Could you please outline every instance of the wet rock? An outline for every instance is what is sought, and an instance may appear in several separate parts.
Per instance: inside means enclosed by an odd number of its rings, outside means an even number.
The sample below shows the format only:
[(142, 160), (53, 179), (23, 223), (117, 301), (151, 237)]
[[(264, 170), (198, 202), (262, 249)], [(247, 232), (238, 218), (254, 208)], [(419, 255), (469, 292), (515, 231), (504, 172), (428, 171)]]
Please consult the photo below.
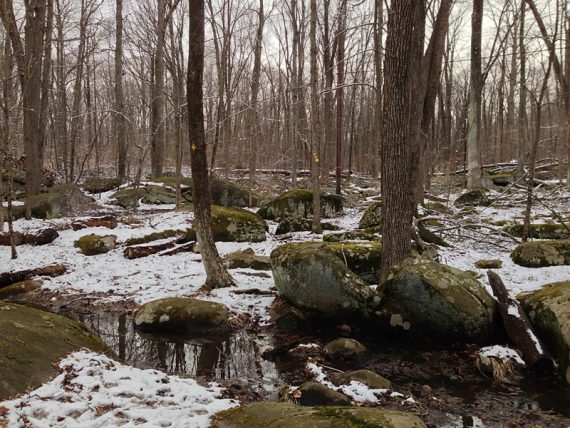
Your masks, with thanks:
[(357, 370), (341, 373), (335, 373), (329, 376), (333, 384), (337, 386), (350, 384), (353, 380), (359, 382), (367, 386), (372, 389), (391, 389), (391, 383), (389, 380), (378, 374), (369, 370)]
[(56, 374), (57, 367), (55, 363), (69, 353), (83, 348), (87, 348), (95, 352), (105, 352), (108, 347), (101, 339), (88, 331), (83, 324), (55, 314), (0, 301), (0, 368), (0, 400), (4, 400), (17, 394), (21, 394), (30, 389), (36, 388), (48, 380)]
[[(292, 217), (305, 218), (309, 217), (312, 213), (312, 191), (304, 189), (296, 189), (281, 195), (264, 205), (258, 210), (258, 214), (262, 217), (269, 220), (279, 220)], [(321, 215), (324, 219), (333, 217), (343, 210), (343, 202), (342, 197), (335, 195), (325, 195), (321, 195)]]
[(495, 259), (484, 259), (476, 262), (475, 265), (478, 269), (501, 269), (503, 264), (501, 260)]
[(472, 206), (489, 206), (491, 202), (486, 194), (485, 190), (481, 189), (474, 189), (476, 190), (471, 190), (464, 193), (455, 200), (455, 206), (459, 207)]
[(362, 427), (371, 428), (389, 428), (393, 427), (420, 428), (425, 428), (425, 425), (419, 417), (410, 413), (376, 408), (338, 406), (318, 407), (297, 406), (289, 403), (269, 402), (257, 402), (224, 411), (215, 415), (212, 421), (212, 428), (264, 428), (268, 427), (277, 428), (315, 428), (319, 427), (334, 428)]
[(400, 334), (451, 341), (485, 342), (494, 335), (497, 312), (497, 304), (480, 282), (468, 273), (433, 261), (421, 258), (410, 258), (393, 268), (386, 281), (382, 286), (380, 292), (383, 296), (382, 311), (393, 331)]
[(258, 256), (250, 249), (247, 250), (234, 252), (229, 254), (224, 258), (226, 262), (229, 269), (244, 268), (256, 270), (271, 270), (271, 261), (270, 257), (264, 256)]
[(570, 265), (570, 239), (566, 240), (548, 241), (539, 241), (525, 242), (517, 246), (511, 255), (512, 260), (517, 264), (521, 266), (533, 268), (555, 266)]
[(320, 317), (331, 318), (338, 322), (346, 320), (364, 321), (374, 317), (380, 302), (380, 296), (373, 290), (358, 276), (348, 269), (344, 261), (326, 246), (331, 244), (306, 245), (302, 244), (289, 244), (276, 248), (271, 255), (273, 275), (278, 292), (297, 308), (314, 313)]
[(324, 351), (327, 356), (334, 359), (351, 359), (359, 357), (363, 355), (366, 351), (366, 347), (358, 341), (354, 339), (348, 338), (338, 338), (326, 344), (324, 348)]
[[(59, 218), (69, 216), (73, 214), (79, 214), (93, 210), (98, 207), (94, 199), (84, 194), (78, 186), (74, 184), (65, 184), (51, 190), (50, 192), (44, 193), (34, 196), (30, 199), (31, 207), (31, 214), (33, 218), (48, 219)], [(22, 206), (13, 207), (13, 216), (15, 219), (24, 217), (26, 209)]]
[(15, 296), (32, 292), (39, 289), (41, 286), (41, 282), (33, 280), (27, 280), (1, 288), (0, 289), (0, 299), (6, 299)]
[(92, 256), (106, 253), (112, 250), (116, 247), (116, 243), (117, 237), (114, 235), (104, 235), (104, 236), (93, 234), (85, 235), (74, 242), (74, 246), (79, 248), (82, 253), (87, 256)]
[(374, 202), (369, 206), (363, 214), (359, 222), (359, 228), (364, 229), (374, 227), (381, 227), (382, 225), (381, 202)]
[(555, 357), (560, 365), (562, 375), (568, 384), (570, 384), (570, 281), (566, 281), (549, 284), (534, 292), (523, 294), (518, 297), (540, 339), (546, 344), (553, 357)]
[(121, 185), (121, 181), (117, 178), (107, 178), (103, 179), (89, 179), (84, 182), (83, 186), (84, 190), (90, 193), (97, 194), (109, 191), (116, 189)]
[[(549, 223), (544, 224), (531, 224), (529, 230), (529, 238), (534, 239), (541, 239), (543, 240), (548, 239), (570, 239), (570, 232), (562, 224)], [(505, 227), (504, 231), (515, 237), (522, 238), (524, 228), (522, 224), (517, 224)]]
[(183, 332), (197, 330), (224, 329), (228, 327), (229, 313), (228, 308), (224, 305), (220, 303), (206, 301), (190, 298), (164, 298), (143, 304), (135, 313), (133, 321), (135, 328), (145, 331), (178, 332)]
[(314, 382), (307, 382), (300, 387), (301, 396), (298, 401), (301, 406), (349, 406), (351, 403), (350, 399), (341, 393), (334, 390), (320, 383)]

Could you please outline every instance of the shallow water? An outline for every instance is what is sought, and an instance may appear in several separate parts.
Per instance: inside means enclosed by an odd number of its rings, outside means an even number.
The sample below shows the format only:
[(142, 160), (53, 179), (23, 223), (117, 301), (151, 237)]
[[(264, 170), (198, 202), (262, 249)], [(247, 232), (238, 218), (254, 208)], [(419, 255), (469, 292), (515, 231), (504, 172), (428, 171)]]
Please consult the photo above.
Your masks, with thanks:
[[(130, 316), (109, 313), (75, 316), (105, 340), (120, 360), (140, 368), (154, 368), (173, 374), (195, 378), (205, 381), (216, 381), (224, 385), (244, 385), (260, 399), (277, 399), (280, 388), (298, 379), (304, 364), (284, 352), (269, 361), (260, 356), (266, 348), (281, 346), (280, 338), (274, 338), (269, 334), (261, 334), (240, 330), (228, 334), (186, 335), (171, 335), (142, 333), (134, 329)], [(372, 342), (364, 342), (372, 352), (366, 366), (387, 376), (405, 393), (414, 395), (420, 385), (429, 384), (433, 395), (445, 401), (447, 406), (433, 408), (428, 406), (429, 415), (427, 419), (430, 426), (451, 428), (497, 426), (503, 426), (502, 418), (511, 420), (518, 414), (525, 415), (522, 427), (534, 413), (553, 416), (552, 425), (537, 422), (536, 426), (570, 426), (570, 388), (557, 382), (526, 378), (514, 389), (486, 380), (474, 371), (463, 377), (453, 375), (456, 355), (448, 352), (435, 353), (381, 346)], [(321, 334), (313, 332), (303, 336), (303, 342), (313, 341), (320, 342)], [(469, 372), (470, 363), (462, 362)], [(482, 419), (493, 422), (483, 423)]]

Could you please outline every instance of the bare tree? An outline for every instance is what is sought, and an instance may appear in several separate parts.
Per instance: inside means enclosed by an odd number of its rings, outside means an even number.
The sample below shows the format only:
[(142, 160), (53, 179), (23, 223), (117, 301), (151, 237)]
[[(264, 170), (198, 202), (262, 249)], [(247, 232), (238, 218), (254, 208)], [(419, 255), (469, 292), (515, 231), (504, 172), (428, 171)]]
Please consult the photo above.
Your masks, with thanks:
[(115, 22), (116, 22), (114, 69), (115, 77), (115, 85), (114, 89), (115, 101), (114, 127), (117, 141), (116, 145), (118, 154), (117, 169), (117, 174), (120, 181), (124, 180), (126, 176), (126, 163), (127, 151), (126, 128), (127, 123), (125, 115), (124, 97), (123, 90), (123, 50), (122, 46), (123, 32), (123, 0), (116, 0)]
[(217, 250), (213, 237), (211, 221), (211, 198), (209, 190), (209, 181), (204, 124), (203, 99), (204, 40), (204, 0), (189, 0), (190, 19), (189, 24), (189, 42), (187, 80), (187, 100), (189, 137), (191, 152), (191, 163), (193, 183), (193, 189), (194, 221), (203, 262), (207, 277), (204, 289), (212, 289), (236, 285), (225, 268)]

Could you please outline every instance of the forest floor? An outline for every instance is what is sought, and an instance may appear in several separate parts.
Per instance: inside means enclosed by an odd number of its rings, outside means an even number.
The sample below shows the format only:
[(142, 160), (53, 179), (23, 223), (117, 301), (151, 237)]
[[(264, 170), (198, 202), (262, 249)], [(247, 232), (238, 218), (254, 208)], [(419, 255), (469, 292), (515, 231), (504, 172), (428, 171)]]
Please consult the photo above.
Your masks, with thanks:
[[(271, 273), (238, 268), (230, 271), (239, 287), (214, 290), (207, 295), (199, 290), (206, 278), (199, 254), (181, 253), (166, 257), (156, 255), (127, 261), (121, 245), (106, 254), (84, 257), (73, 244), (79, 237), (93, 233), (117, 235), (119, 244), (127, 239), (170, 229), (186, 229), (192, 222), (192, 212), (174, 210), (174, 206), (141, 205), (137, 211), (124, 211), (109, 203), (110, 191), (94, 197), (103, 208), (98, 214), (115, 213), (120, 225), (114, 229), (90, 228), (74, 231), (68, 226), (78, 217), (49, 220), (15, 221), (16, 231), (33, 232), (49, 227), (57, 229), (60, 237), (47, 246), (18, 246), (18, 258), (11, 261), (9, 247), (0, 247), (1, 271), (14, 271), (57, 263), (66, 265), (68, 272), (60, 277), (42, 279), (41, 290), (18, 298), (21, 302), (43, 307), (84, 321), (89, 328), (101, 335), (115, 353), (115, 360), (85, 351), (75, 352), (60, 362), (60, 374), (42, 387), (11, 401), (0, 402), (0, 426), (71, 426), (92, 427), (120, 425), (207, 427), (212, 414), (243, 402), (289, 397), (290, 388), (312, 378), (325, 383), (328, 366), (318, 359), (312, 362), (294, 355), (294, 348), (319, 349), (339, 332), (329, 328), (283, 333), (275, 332), (270, 311), (277, 298)], [(417, 412), (430, 426), (447, 427), (480, 426), (570, 426), (570, 389), (554, 379), (537, 379), (524, 372), (514, 384), (501, 384), (482, 375), (474, 365), (478, 347), (463, 346), (446, 349), (418, 349), (404, 343), (384, 343), (355, 329), (351, 332), (367, 345), (369, 354), (362, 366), (377, 371), (397, 385), (394, 391), (345, 390), (358, 405), (384, 406)], [(500, 233), (503, 223), (522, 222), (525, 198), (522, 190), (498, 188), (491, 191), (492, 205), (460, 211), (453, 204), (461, 189), (442, 176), (434, 182), (434, 195), (444, 200), (448, 213), (424, 212), (440, 224), (435, 229), (451, 246), (439, 248), (440, 262), (465, 270), (474, 270), (491, 293), (485, 272), (474, 265), (480, 259), (500, 259), (503, 267), (496, 269), (512, 294), (533, 290), (545, 284), (570, 279), (570, 266), (531, 269), (515, 265), (509, 257), (518, 240)], [(224, 303), (241, 323), (231, 334), (218, 336), (168, 337), (139, 334), (130, 323), (133, 310), (141, 304), (161, 297), (188, 296)], [(380, 192), (366, 179), (356, 179), (345, 186), (346, 202), (342, 216), (327, 221), (345, 230), (355, 229), (366, 207)], [(322, 241), (322, 236), (304, 232), (275, 236), (276, 223), (270, 222), (266, 241), (261, 243), (217, 243), (221, 255), (252, 247), (256, 254), (269, 256), (272, 250), (285, 242)], [(533, 222), (557, 221), (553, 212), (570, 221), (570, 192), (557, 186), (538, 189), (542, 204), (533, 208)], [(277, 181), (262, 177), (260, 185), (277, 188)], [(340, 370), (355, 368), (336, 366)]]

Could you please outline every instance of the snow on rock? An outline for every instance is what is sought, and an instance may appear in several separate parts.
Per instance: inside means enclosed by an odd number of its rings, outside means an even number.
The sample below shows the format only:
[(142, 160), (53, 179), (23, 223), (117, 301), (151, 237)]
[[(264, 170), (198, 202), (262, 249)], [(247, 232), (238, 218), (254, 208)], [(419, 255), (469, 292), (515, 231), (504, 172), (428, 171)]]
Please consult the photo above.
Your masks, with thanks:
[(510, 348), (498, 345), (495, 345), (482, 348), (479, 350), (479, 354), (482, 360), (488, 359), (492, 357), (502, 360), (512, 359), (513, 360), (520, 365), (524, 366), (525, 363), (520, 356), (516, 351)]
[(208, 427), (210, 418), (215, 413), (239, 405), (233, 400), (220, 398), (222, 389), (212, 383), (207, 387), (199, 385), (195, 380), (169, 375), (156, 370), (142, 370), (121, 364), (105, 356), (85, 351), (71, 353), (59, 363), (61, 373), (52, 380), (35, 390), (11, 401), (0, 402), (0, 426), (67, 427), (91, 428), (109, 426), (176, 427)]

